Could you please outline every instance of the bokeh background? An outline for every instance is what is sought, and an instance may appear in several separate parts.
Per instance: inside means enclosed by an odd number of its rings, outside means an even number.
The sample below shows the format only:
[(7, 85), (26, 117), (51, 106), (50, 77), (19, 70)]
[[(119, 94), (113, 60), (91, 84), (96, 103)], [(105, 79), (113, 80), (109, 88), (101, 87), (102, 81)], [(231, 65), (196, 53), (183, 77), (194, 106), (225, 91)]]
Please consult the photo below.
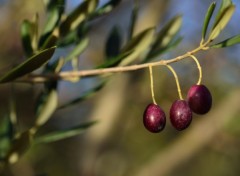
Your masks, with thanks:
[[(118, 176), (217, 176), (237, 176), (240, 172), (240, 87), (240, 49), (238, 45), (229, 48), (214, 49), (196, 54), (203, 68), (203, 82), (210, 90), (213, 96), (213, 108), (209, 114), (202, 116), (195, 115), (190, 127), (184, 131), (178, 132), (171, 126), (168, 120), (165, 130), (158, 134), (151, 134), (142, 125), (142, 115), (145, 108), (151, 101), (150, 86), (148, 70), (144, 70), (125, 73), (115, 74), (104, 88), (95, 95), (85, 101), (73, 106), (57, 111), (45, 126), (41, 128), (40, 135), (48, 132), (69, 127), (88, 121), (96, 120), (99, 122), (80, 135), (62, 141), (34, 146), (24, 155), (18, 163), (12, 166), (8, 176)], [(183, 20), (183, 25), (180, 33), (184, 38), (181, 44), (169, 53), (158, 59), (166, 59), (177, 56), (198, 46), (201, 38), (201, 29), (206, 10), (212, 1), (172, 0), (167, 1), (161, 0), (141, 0), (139, 16), (134, 33), (136, 34), (148, 27), (155, 26), (159, 28), (175, 15), (182, 14)], [(43, 1), (39, 0), (32, 1), (22, 0), (0, 0), (0, 73), (2, 74), (14, 64), (21, 62), (24, 58), (20, 37), (20, 25), (23, 19), (31, 19), (37, 11), (40, 16), (40, 24), (44, 24), (45, 17)], [(89, 69), (102, 62), (104, 58), (104, 50), (106, 39), (113, 26), (117, 25), (121, 30), (125, 43), (129, 24), (131, 10), (134, 2), (130, 0), (123, 0), (117, 8), (108, 15), (104, 16), (97, 20), (93, 21), (93, 27), (90, 32), (90, 44), (88, 48), (79, 58), (79, 69)], [(37, 85), (15, 84), (17, 113), (19, 121), (19, 129), (28, 129), (34, 123), (34, 104), (41, 86)], [(156, 67), (154, 71), (154, 79), (156, 99), (168, 116), (171, 103), (178, 98), (177, 90), (173, 76), (165, 67)], [(77, 83), (60, 82), (59, 90), (59, 105), (63, 104), (78, 96), (96, 84), (96, 79), (85, 79)], [(198, 71), (194, 62), (190, 59), (173, 64), (179, 76), (184, 97), (190, 86), (198, 80)], [(232, 1), (237, 5), (236, 12), (226, 29), (217, 40), (219, 41), (240, 33), (239, 21), (240, 17), (240, 4), (238, 0)], [(11, 86), (8, 84), (0, 85), (0, 118), (7, 112)], [(69, 12), (81, 2), (80, 0), (67, 0), (66, 12)], [(70, 48), (57, 50), (57, 54), (64, 55)], [(100, 0), (100, 5), (104, 3), (104, 0)], [(218, 6), (221, 0), (217, 0)]]

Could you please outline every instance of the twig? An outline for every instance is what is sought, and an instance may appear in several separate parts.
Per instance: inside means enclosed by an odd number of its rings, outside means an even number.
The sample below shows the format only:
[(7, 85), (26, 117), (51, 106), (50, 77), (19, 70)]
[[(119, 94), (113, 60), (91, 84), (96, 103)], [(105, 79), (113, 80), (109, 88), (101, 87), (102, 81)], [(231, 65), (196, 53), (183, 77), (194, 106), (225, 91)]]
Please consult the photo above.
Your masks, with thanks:
[(151, 67), (162, 65), (167, 65), (172, 63), (177, 62), (193, 55), (198, 52), (202, 50), (206, 50), (208, 49), (207, 45), (211, 42), (207, 42), (202, 44), (200, 44), (200, 46), (193, 50), (185, 53), (184, 54), (174, 58), (167, 60), (162, 60), (154, 62), (141, 64), (136, 65), (124, 66), (115, 67), (99, 69), (84, 70), (76, 71), (69, 71), (61, 72), (57, 74), (51, 73), (53, 74), (31, 74), (23, 78), (16, 81), (17, 82), (26, 82), (39, 83), (56, 80), (68, 80), (75, 77), (84, 77), (104, 74), (111, 73), (125, 72), (138, 70)]

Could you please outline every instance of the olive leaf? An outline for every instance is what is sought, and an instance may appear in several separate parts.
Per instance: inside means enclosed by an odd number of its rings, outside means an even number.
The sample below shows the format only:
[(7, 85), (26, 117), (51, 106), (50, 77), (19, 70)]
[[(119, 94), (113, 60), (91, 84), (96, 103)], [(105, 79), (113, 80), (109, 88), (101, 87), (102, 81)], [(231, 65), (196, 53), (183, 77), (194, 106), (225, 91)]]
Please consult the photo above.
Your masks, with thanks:
[(105, 53), (107, 58), (111, 58), (116, 56), (120, 53), (121, 43), (121, 35), (119, 31), (118, 27), (114, 26), (111, 31), (108, 37), (106, 42)]
[(115, 57), (113, 57), (106, 59), (106, 61), (102, 64), (96, 67), (97, 69), (102, 68), (107, 68), (116, 66), (123, 60), (129, 56), (133, 51), (129, 51), (124, 53), (123, 53)]
[(55, 8), (49, 12), (47, 21), (44, 28), (43, 32), (43, 36), (47, 34), (52, 33), (53, 30), (57, 24), (57, 22), (58, 22), (60, 18), (59, 14), (59, 10), (56, 8)]
[(56, 89), (53, 89), (46, 93), (44, 100), (38, 109), (37, 116), (37, 118), (35, 122), (35, 126), (37, 127), (41, 126), (46, 123), (55, 111), (57, 107), (58, 101), (58, 97)]
[(229, 38), (223, 41), (216, 44), (209, 46), (212, 48), (219, 48), (228, 47), (233, 45), (238, 44), (240, 43), (240, 35), (236, 35), (236, 36)]
[(22, 63), (15, 67), (11, 70), (7, 72), (7, 73), (0, 77), (0, 83), (3, 83), (8, 82), (14, 80), (31, 72), (37, 69), (47, 62), (49, 60), (50, 60), (56, 48), (57, 47), (52, 47), (47, 49), (46, 49), (42, 51), (31, 57)]
[(36, 137), (34, 140), (34, 144), (46, 143), (53, 142), (54, 142), (68, 138), (78, 135), (82, 133), (90, 127), (95, 124), (96, 124), (96, 121), (92, 122), (90, 122), (84, 123), (74, 127), (68, 128), (70, 129), (65, 129), (57, 131), (52, 132), (48, 134), (42, 135), (44, 136)]
[(114, 7), (115, 7), (122, 1), (120, 0), (111, 0), (109, 1), (99, 8), (94, 12), (93, 13), (92, 15), (91, 13), (90, 20), (91, 20), (104, 14), (108, 13), (114, 9)]
[(131, 14), (130, 27), (128, 37), (130, 40), (133, 36), (134, 30), (136, 24), (137, 18), (139, 11), (139, 0), (134, 0), (134, 6), (132, 11)]
[(33, 55), (32, 54), (37, 48), (38, 30), (38, 14), (36, 14), (32, 22), (28, 20), (24, 20), (21, 25), (21, 34), (22, 44), (25, 52), (27, 56)]
[(155, 31), (155, 27), (151, 27), (146, 29), (142, 32), (137, 35), (128, 42), (123, 48), (121, 52), (126, 52), (124, 53), (131, 52), (128, 56), (123, 59), (119, 65), (122, 66), (127, 65), (131, 63), (135, 60), (138, 59), (140, 60), (145, 57), (141, 56), (141, 57), (139, 56), (146, 53), (146, 52), (149, 48), (153, 40), (154, 35)]
[(76, 29), (88, 16), (89, 15), (95, 10), (98, 4), (98, 0), (87, 0), (82, 3), (71, 13), (67, 16), (65, 20), (61, 23), (60, 28), (60, 33), (63, 37), (65, 35), (70, 31), (72, 31)]
[[(65, 4), (65, 0), (51, 0), (46, 2), (45, 1), (47, 8), (47, 19), (44, 25), (44, 28), (42, 34), (40, 38), (39, 45), (38, 43), (39, 48), (47, 48), (46, 45), (46, 40), (53, 38), (53, 36), (57, 37), (58, 35), (57, 28), (56, 28), (59, 23), (59, 22), (61, 18), (62, 13), (63, 15)], [(55, 42), (56, 44), (56, 41)]]
[(222, 0), (221, 5), (219, 9), (215, 18), (215, 20), (213, 26), (214, 28), (216, 26), (221, 17), (223, 12), (224, 12), (226, 8), (230, 7), (232, 4), (232, 0)]
[[(145, 61), (149, 61), (150, 60), (164, 51), (165, 51), (172, 46), (171, 44), (175, 42), (173, 41), (181, 41), (180, 39), (176, 40), (176, 36), (180, 29), (182, 24), (182, 16), (180, 15), (176, 15), (178, 16), (173, 17), (157, 34), (156, 38), (145, 60)], [(178, 42), (174, 43), (177, 44)]]
[(56, 46), (58, 38), (58, 37), (52, 34), (50, 34), (45, 40), (41, 47), (42, 50), (48, 48), (55, 46)]
[(209, 39), (210, 41), (215, 39), (225, 27), (231, 18), (235, 10), (235, 6), (233, 5), (231, 5), (229, 6), (223, 10), (223, 11), (216, 22), (210, 34)]
[(32, 135), (30, 131), (28, 130), (26, 131), (25, 131), (16, 135), (12, 142), (11, 148), (8, 154), (7, 159), (10, 164), (13, 164), (17, 162), (21, 156), (21, 155), (25, 153), (30, 146), (32, 141)]
[(216, 6), (216, 2), (215, 2), (211, 3), (211, 4), (208, 9), (205, 17), (202, 29), (202, 39), (205, 39), (207, 31), (209, 24), (210, 21), (213, 14), (214, 10)]
[(85, 50), (89, 43), (89, 38), (87, 37), (84, 38), (79, 41), (79, 42), (70, 53), (65, 59), (65, 62), (71, 61), (72, 59), (78, 56)]

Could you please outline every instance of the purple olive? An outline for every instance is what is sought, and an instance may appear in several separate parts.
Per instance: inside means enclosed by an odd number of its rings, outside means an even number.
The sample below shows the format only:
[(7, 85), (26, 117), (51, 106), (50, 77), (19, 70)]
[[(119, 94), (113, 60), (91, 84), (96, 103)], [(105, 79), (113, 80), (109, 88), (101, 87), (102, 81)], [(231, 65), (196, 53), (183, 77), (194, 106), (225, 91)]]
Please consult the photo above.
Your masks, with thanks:
[(176, 100), (172, 105), (170, 111), (170, 120), (173, 127), (180, 131), (186, 129), (190, 124), (192, 120), (192, 112), (188, 104), (185, 100)]
[(206, 86), (202, 85), (193, 85), (189, 90), (187, 96), (189, 106), (193, 112), (195, 112), (197, 114), (206, 114), (211, 109), (212, 103), (212, 97), (210, 92)]
[(146, 108), (143, 115), (143, 123), (145, 127), (145, 128), (151, 132), (155, 133), (159, 132), (163, 130), (166, 124), (166, 117), (164, 111), (158, 105), (151, 103)]

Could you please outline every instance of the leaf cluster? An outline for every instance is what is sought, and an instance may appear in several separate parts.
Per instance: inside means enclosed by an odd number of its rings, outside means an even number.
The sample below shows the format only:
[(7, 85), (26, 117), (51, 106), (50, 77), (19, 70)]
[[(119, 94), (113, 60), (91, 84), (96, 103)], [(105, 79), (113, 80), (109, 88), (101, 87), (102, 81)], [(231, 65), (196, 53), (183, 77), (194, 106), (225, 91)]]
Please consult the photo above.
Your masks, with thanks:
[[(91, 30), (91, 21), (111, 12), (122, 0), (110, 0), (100, 7), (98, 7), (99, 0), (85, 0), (80, 4), (69, 14), (65, 14), (65, 0), (47, 0), (45, 6), (47, 17), (43, 29), (39, 29), (39, 23), (38, 14), (36, 14), (32, 21), (28, 20), (23, 21), (21, 27), (21, 38), (26, 57), (24, 61), (10, 70), (0, 77), (0, 83), (20, 81), (22, 77), (28, 77), (34, 70), (41, 69), (42, 73), (56, 75), (56, 77), (51, 77), (44, 85), (43, 91), (39, 93), (39, 97), (35, 107), (35, 113), (36, 119), (33, 127), (23, 132), (16, 131), (16, 122), (10, 116), (10, 112), (0, 123), (0, 154), (1, 160), (11, 163), (17, 162), (19, 157), (28, 149), (31, 144), (35, 144), (53, 142), (77, 135), (96, 123), (94, 122), (88, 122), (77, 125), (71, 128), (52, 132), (43, 136), (36, 136), (38, 129), (44, 125), (51, 117), (55, 111), (61, 108), (65, 108), (80, 102), (90, 97), (102, 88), (106, 84), (108, 77), (102, 78), (99, 84), (89, 90), (73, 100), (61, 106), (58, 106), (58, 93), (57, 89), (59, 81), (57, 76), (66, 63), (71, 63), (74, 70), (78, 70), (78, 58), (89, 45), (88, 31)], [(177, 15), (172, 18), (158, 30), (155, 25), (146, 29), (139, 33), (134, 35), (135, 24), (138, 19), (139, 9), (139, 2), (136, 0), (132, 9), (127, 39), (127, 43), (123, 43), (123, 34), (118, 26), (114, 26), (110, 31), (105, 43), (105, 58), (102, 64), (94, 66), (96, 69), (120, 66), (126, 66), (135, 63), (145, 63), (157, 58), (175, 47), (183, 40), (179, 34), (182, 24), (182, 15)], [(240, 43), (240, 35), (237, 35), (215, 44), (211, 44), (219, 35), (225, 27), (231, 18), (235, 10), (235, 5), (233, 5), (231, 0), (222, 0), (221, 6), (214, 17), (214, 12), (216, 9), (216, 3), (211, 4), (206, 14), (202, 29), (202, 40), (201, 44), (210, 43), (209, 47), (216, 48), (226, 47)], [(72, 45), (75, 47), (66, 56), (52, 59), (57, 48), (62, 48)], [(68, 79), (68, 81), (79, 81), (79, 79)]]

